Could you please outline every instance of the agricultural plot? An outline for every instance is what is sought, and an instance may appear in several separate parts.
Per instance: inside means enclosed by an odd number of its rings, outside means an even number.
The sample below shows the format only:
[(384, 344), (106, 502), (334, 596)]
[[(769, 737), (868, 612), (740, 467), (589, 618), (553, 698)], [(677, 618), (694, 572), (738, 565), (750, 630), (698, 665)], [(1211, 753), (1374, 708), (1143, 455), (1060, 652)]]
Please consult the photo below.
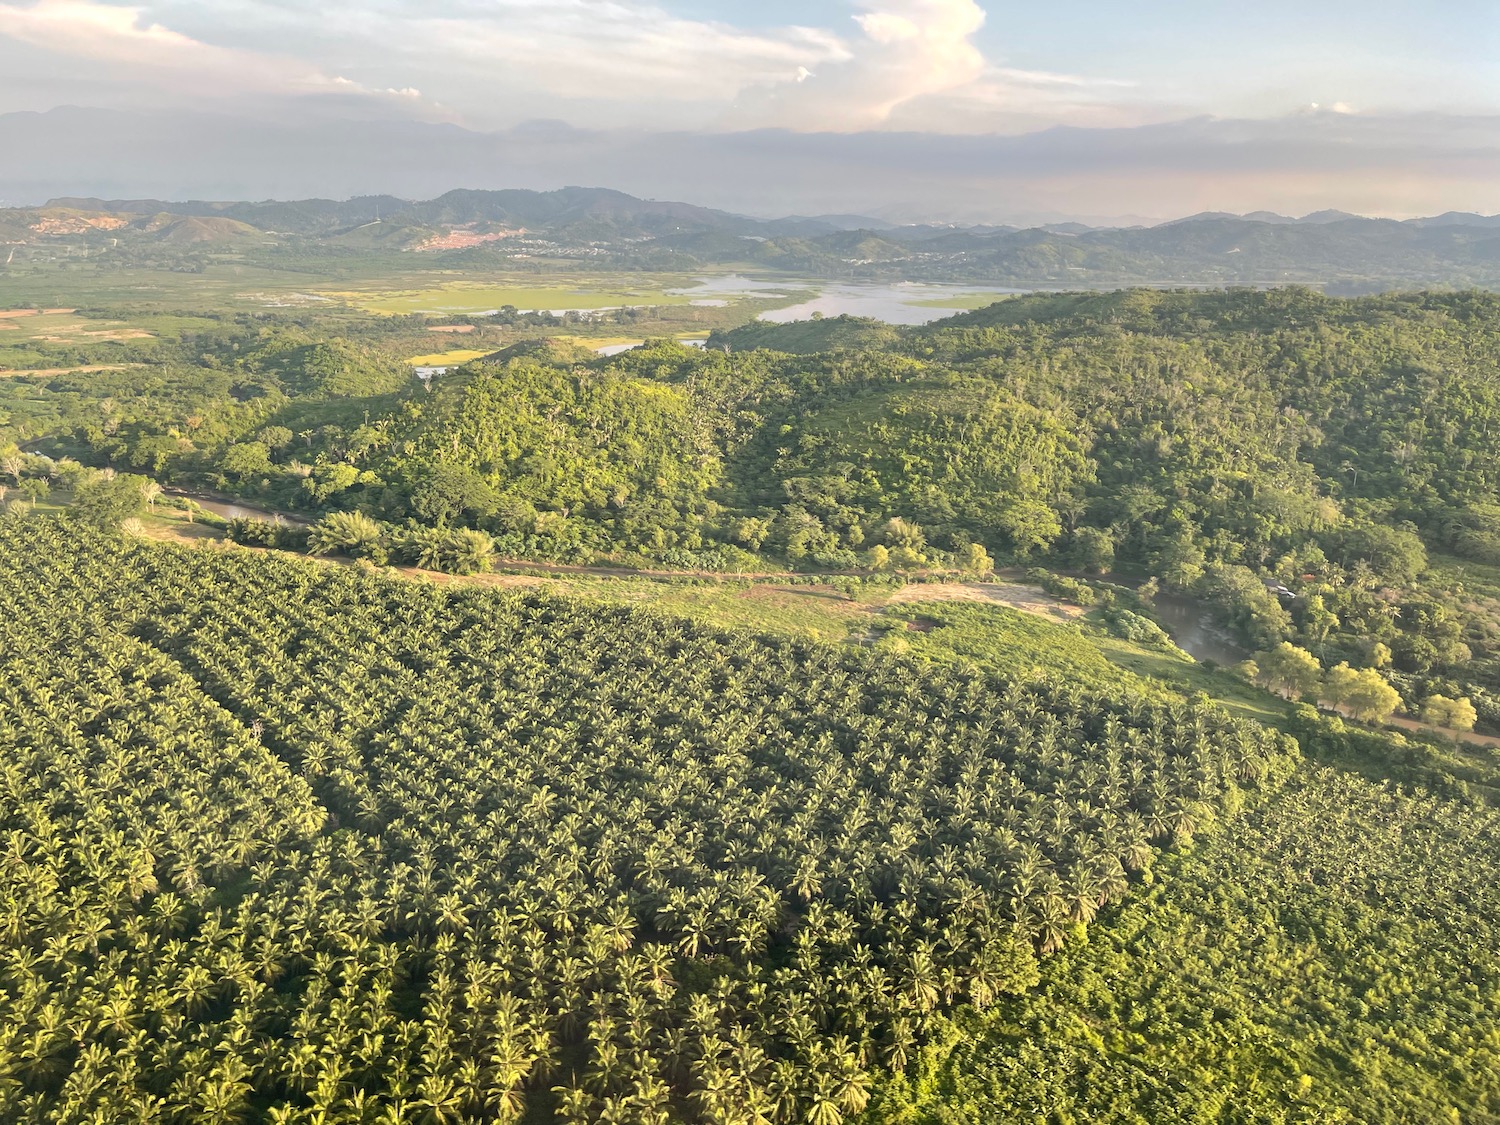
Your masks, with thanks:
[(1037, 959), (1075, 942), (1103, 906), (1126, 897), (1166, 843), (1185, 844), (1240, 787), (1275, 781), (1292, 761), (1288, 741), (1212, 709), (1002, 678), (867, 649), (808, 645), (517, 592), (438, 588), (260, 554), (161, 548), (83, 533), (51, 519), (0, 523), (1, 778), (10, 888), (2, 906), (0, 1118), (23, 1122), (157, 1112), (182, 1119), (344, 1120), (389, 1110), (518, 1120), (529, 1111), (567, 1122), (713, 1120), (753, 1107), (767, 1119), (836, 1121), (865, 1109), (878, 1074), (905, 1067), (958, 1004), (983, 1009), (1036, 983)]
[(323, 295), (368, 312), (380, 314), (481, 315), (509, 306), (522, 311), (563, 312), (691, 304), (687, 297), (657, 288), (616, 288), (605, 282), (597, 286), (520, 286), (461, 283), (411, 290), (367, 290), (324, 291)]
[(487, 355), (488, 351), (480, 349), (454, 349), (449, 351), (429, 353), (409, 358), (407, 362), (414, 366), (449, 366), (462, 364)]

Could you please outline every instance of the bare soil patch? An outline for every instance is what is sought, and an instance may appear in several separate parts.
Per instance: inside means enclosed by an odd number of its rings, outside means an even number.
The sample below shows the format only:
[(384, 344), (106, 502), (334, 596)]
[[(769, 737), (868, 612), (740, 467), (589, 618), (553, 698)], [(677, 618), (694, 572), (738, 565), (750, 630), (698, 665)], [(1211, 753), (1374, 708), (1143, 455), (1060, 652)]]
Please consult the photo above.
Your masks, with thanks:
[(1436, 734), (1453, 740), (1490, 748), (1500, 747), (1500, 738), (1475, 732), (1457, 732), (1425, 723), (1409, 718), (1396, 716), (1389, 719), (1390, 724), (1407, 731)]

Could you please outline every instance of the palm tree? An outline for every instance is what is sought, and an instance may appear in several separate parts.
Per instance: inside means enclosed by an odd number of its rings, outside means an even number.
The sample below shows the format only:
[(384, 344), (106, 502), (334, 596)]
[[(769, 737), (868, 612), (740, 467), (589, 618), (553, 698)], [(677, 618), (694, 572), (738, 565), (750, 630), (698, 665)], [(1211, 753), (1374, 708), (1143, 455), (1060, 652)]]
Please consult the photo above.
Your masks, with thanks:
[(379, 524), (361, 511), (330, 513), (311, 528), (308, 544), (309, 552), (315, 554), (343, 553), (356, 557), (373, 557), (381, 551), (383, 533)]
[(494, 543), (491, 537), (483, 532), (465, 528), (450, 533), (451, 569), (456, 573), (468, 575), (478, 573), (488, 569), (494, 554)]

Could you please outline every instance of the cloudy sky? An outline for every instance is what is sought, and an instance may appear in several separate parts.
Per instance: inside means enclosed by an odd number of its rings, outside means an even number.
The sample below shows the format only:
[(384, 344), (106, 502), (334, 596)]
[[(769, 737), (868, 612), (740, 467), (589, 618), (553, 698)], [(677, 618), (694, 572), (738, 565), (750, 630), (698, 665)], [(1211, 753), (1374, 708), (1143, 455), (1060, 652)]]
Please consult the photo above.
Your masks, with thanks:
[[(127, 113), (136, 124), (212, 115), (275, 158), (275, 130), (333, 129), (338, 122), (384, 123), (419, 142), (430, 172), (471, 177), (458, 186), (551, 186), (549, 178), (608, 173), (599, 183), (762, 212), (782, 205), (897, 210), (929, 205), (934, 217), (994, 213), (1169, 216), (1200, 208), (1308, 210), (1328, 206), (1399, 216), (1453, 209), (1500, 211), (1500, 4), (1490, 0), (1272, 0), (1233, 5), (1197, 0), (1053, 0), (1044, 4), (982, 0), (440, 0), (206, 0), (0, 0), (0, 115), (83, 107)], [(289, 179), (229, 166), (210, 176), (184, 151), (152, 150), (171, 170), (164, 183), (257, 193)], [(369, 172), (368, 191), (416, 188), (418, 175), (346, 152), (343, 171)], [(348, 189), (339, 169), (306, 166), (296, 187)], [(756, 152), (778, 190), (762, 200), (760, 180), (737, 170)], [(691, 164), (696, 152), (736, 170), (718, 180)], [(651, 152), (679, 169), (630, 165), (626, 151)], [(100, 170), (91, 182), (126, 187), (135, 181)], [(504, 139), (478, 160), (480, 137)], [(506, 175), (513, 183), (471, 183), (476, 176)], [(432, 148), (441, 135), (455, 156)]]

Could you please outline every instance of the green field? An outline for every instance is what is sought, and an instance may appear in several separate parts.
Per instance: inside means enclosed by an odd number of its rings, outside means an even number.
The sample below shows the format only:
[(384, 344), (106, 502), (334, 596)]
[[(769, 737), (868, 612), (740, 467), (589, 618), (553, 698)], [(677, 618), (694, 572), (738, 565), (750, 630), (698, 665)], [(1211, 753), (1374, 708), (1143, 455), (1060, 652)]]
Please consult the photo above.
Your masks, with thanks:
[(612, 308), (691, 304), (690, 298), (651, 287), (617, 287), (602, 279), (597, 285), (531, 287), (461, 283), (415, 290), (325, 291), (321, 294), (369, 312), (384, 314), (477, 315), (508, 306), (524, 311), (587, 311)]
[[(992, 677), (972, 667), (713, 629), (581, 600), (419, 583), (258, 552), (151, 547), (43, 519), (0, 520), (0, 604), (29, 609), (0, 615), (0, 734), (12, 889), (4, 901), (0, 1120), (389, 1121), (748, 1122), (738, 1107), (781, 1105), (773, 1119), (835, 1125), (863, 1110), (881, 1073), (919, 1048), (952, 1008), (1030, 992), (1041, 956), (1078, 941), (1099, 905), (1128, 898), (1170, 837), (1286, 771), (1294, 744), (1207, 708)], [(1026, 856), (1070, 874), (1067, 892), (1012, 882), (1006, 873)], [(1107, 786), (1086, 759), (1056, 750), (1079, 737), (1115, 759)]]
[(547, 270), (505, 272), (416, 267), (408, 256), (367, 255), (299, 265), (295, 270), (229, 263), (210, 263), (192, 272), (142, 267), (106, 270), (74, 265), (67, 268), (37, 268), (0, 273), (0, 308), (120, 307), (163, 310), (192, 309), (196, 311), (260, 308), (312, 308), (345, 305), (382, 313), (478, 311), (511, 305), (523, 309), (595, 309), (625, 305), (690, 304), (691, 296), (665, 293), (665, 289), (694, 286), (694, 275), (626, 273), (585, 274)]

